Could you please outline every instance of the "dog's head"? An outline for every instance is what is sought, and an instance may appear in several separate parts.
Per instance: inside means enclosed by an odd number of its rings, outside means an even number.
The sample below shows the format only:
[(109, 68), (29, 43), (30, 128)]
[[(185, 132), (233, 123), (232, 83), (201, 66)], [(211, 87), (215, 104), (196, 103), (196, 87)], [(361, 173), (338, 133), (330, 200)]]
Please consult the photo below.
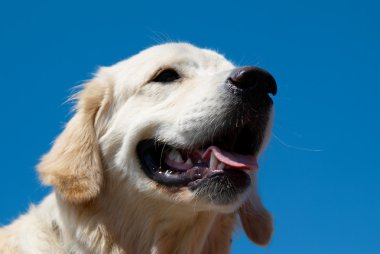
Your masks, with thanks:
[[(86, 85), (79, 95), (76, 113), (49, 153), (44, 156), (38, 168), (44, 182), (53, 185), (61, 196), (68, 201), (76, 203), (84, 202), (95, 198), (103, 188), (103, 173), (121, 172), (125, 178), (125, 183), (137, 192), (144, 193), (159, 200), (166, 200), (188, 206), (195, 210), (214, 210), (222, 212), (232, 212), (245, 204), (255, 187), (255, 175), (258, 168), (257, 161), (269, 138), (273, 112), (270, 94), (275, 95), (277, 89), (275, 81), (269, 73), (257, 67), (236, 67), (222, 56), (210, 50), (200, 49), (188, 44), (180, 43), (172, 43), (152, 47), (126, 60), (106, 68), (101, 68), (94, 79)], [(242, 221), (244, 225), (244, 214), (253, 213), (241, 208)]]

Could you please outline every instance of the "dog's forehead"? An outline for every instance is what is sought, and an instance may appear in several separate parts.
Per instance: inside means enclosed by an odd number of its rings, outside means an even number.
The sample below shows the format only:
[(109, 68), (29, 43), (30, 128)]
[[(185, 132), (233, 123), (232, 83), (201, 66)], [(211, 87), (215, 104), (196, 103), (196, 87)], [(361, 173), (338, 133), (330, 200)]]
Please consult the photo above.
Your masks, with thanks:
[(187, 66), (195, 69), (211, 71), (218, 71), (226, 69), (230, 69), (235, 66), (222, 55), (212, 50), (199, 48), (187, 43), (167, 43), (148, 48), (133, 56), (113, 66), (120, 71), (124, 70), (147, 71), (154, 69), (165, 67)]
[(232, 64), (221, 55), (212, 50), (199, 48), (190, 44), (184, 43), (168, 43), (149, 48), (146, 50), (141, 52), (140, 55), (144, 58), (152, 58), (163, 64), (173, 62), (173, 63), (180, 62), (187, 62), (200, 68), (223, 68), (225, 64), (228, 66)]

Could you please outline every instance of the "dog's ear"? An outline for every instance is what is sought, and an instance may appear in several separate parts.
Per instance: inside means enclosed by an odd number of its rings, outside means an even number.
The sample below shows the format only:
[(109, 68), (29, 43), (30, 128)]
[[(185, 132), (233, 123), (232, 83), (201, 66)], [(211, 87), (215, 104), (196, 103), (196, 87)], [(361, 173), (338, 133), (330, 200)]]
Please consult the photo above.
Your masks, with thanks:
[(64, 130), (56, 140), (51, 149), (42, 159), (37, 169), (44, 184), (52, 185), (55, 189), (65, 200), (75, 203), (80, 203), (88, 201), (96, 197), (99, 193), (101, 189), (103, 181), (103, 174), (102, 163), (96, 134), (94, 126), (96, 117), (98, 112), (104, 103), (105, 87), (101, 84), (95, 82), (91, 82), (84, 85), (84, 89), (79, 93), (77, 98), (76, 113), (67, 124)]
[[(242, 224), (244, 230), (249, 239), (255, 243), (259, 245), (263, 246), (267, 245), (270, 241), (272, 236), (273, 230), (273, 222), (271, 214), (269, 213), (263, 205), (257, 191), (256, 186), (254, 191), (247, 201), (241, 206), (239, 210), (239, 214)], [(253, 183), (256, 184), (256, 182)]]

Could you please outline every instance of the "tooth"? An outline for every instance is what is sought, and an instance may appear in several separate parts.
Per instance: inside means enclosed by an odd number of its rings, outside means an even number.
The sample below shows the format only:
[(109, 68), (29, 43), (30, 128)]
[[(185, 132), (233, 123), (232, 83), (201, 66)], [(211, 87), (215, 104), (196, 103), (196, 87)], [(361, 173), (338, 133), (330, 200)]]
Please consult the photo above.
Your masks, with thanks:
[(175, 152), (175, 156), (174, 161), (181, 163), (183, 163), (184, 162), (180, 153), (176, 150), (174, 150)]
[(183, 163), (184, 162), (181, 155), (178, 153), (176, 158), (175, 159), (176, 162)]
[(201, 163), (201, 160), (198, 160), (197, 163)]
[(225, 164), (221, 162), (221, 163), (218, 164), (217, 169), (221, 171), (224, 169), (225, 165)]
[(174, 161), (173, 160), (175, 159), (176, 155), (175, 154), (175, 150), (171, 150), (168, 156), (170, 160)]
[(212, 153), (211, 152), (210, 163), (210, 168), (212, 169), (216, 169), (216, 168), (218, 161), (214, 154)]
[(187, 165), (193, 165), (192, 161), (189, 157), (185, 163)]
[(173, 150), (170, 151), (169, 155), (168, 155), (170, 160), (177, 162), (183, 163), (183, 160), (181, 155), (178, 151), (173, 149)]

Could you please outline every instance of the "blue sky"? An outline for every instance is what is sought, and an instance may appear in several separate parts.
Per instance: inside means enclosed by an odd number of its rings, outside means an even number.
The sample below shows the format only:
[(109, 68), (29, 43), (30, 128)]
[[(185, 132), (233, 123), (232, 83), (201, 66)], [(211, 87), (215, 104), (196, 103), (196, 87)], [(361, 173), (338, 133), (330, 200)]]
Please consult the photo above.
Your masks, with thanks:
[(379, 1), (240, 1), (211, 3), (204, 1), (109, 1), (16, 1), (0, 4), (0, 83), (1, 93), (0, 156), (1, 166), (0, 189), (0, 224), (8, 223), (26, 210), (30, 203), (37, 202), (50, 191), (39, 184), (34, 167), (68, 119), (70, 106), (63, 103), (70, 94), (70, 88), (89, 78), (98, 66), (107, 66), (136, 53), (143, 48), (169, 40), (190, 42), (202, 47), (216, 49), (238, 65), (258, 65), (270, 71), (277, 79), (279, 91), (275, 99), (276, 115), (273, 137), (267, 151), (260, 160), (260, 189), (263, 199), (275, 217), (275, 233), (272, 243), (266, 248), (256, 247), (247, 240), (239, 229), (233, 241), (232, 253), (290, 253), (295, 254), (328, 253), (379, 253), (380, 203), (379, 116), (380, 28)]

